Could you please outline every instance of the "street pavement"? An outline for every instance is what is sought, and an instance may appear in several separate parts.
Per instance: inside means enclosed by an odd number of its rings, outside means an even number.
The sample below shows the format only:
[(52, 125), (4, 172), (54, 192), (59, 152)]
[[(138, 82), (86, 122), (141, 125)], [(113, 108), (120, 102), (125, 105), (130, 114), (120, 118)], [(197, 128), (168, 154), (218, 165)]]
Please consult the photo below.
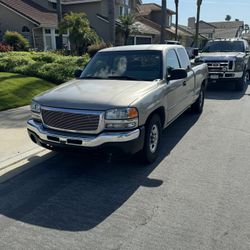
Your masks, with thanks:
[(114, 157), (110, 162), (105, 155), (56, 154), (42, 161), (34, 167), (0, 185), (0, 249), (90, 249), (155, 250), (162, 249), (205, 250), (209, 249), (228, 250), (250, 250), (250, 86), (245, 93), (234, 92), (230, 86), (225, 85), (217, 87), (212, 86), (208, 90), (203, 114), (199, 117), (187, 111), (164, 132), (160, 156), (156, 163), (146, 167), (140, 164), (139, 159), (124, 156)]
[(30, 110), (29, 106), (24, 106), (26, 107), (22, 107), (5, 111), (0, 112), (0, 136), (1, 140), (0, 153), (0, 165), (14, 158), (16, 159), (20, 156), (36, 149), (39, 147), (31, 141), (26, 131), (26, 122), (30, 116)]

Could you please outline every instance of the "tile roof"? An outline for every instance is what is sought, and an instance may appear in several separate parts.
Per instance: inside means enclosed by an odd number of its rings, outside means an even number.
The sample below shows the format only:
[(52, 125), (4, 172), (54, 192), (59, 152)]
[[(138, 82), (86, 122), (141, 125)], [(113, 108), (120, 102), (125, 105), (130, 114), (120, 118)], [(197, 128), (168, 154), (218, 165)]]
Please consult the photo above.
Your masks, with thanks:
[(233, 28), (229, 29), (216, 29), (214, 35), (213, 33), (213, 38), (227, 38), (236, 37), (236, 36), (238, 29), (239, 28)]
[[(161, 6), (157, 4), (153, 3), (148, 3), (150, 4), (146, 4), (138, 5), (139, 11), (140, 14), (143, 15), (148, 15), (153, 11), (161, 11)], [(173, 14), (175, 14), (175, 12), (169, 9), (167, 9), (168, 13)]]
[(13, 10), (18, 13), (24, 16), (33, 22), (39, 25), (51, 27), (52, 26), (57, 26), (57, 15), (55, 12), (51, 12), (39, 5), (29, 0), (0, 0), (0, 4), (2, 4)]
[(86, 3), (95, 2), (99, 2), (102, 0), (61, 0), (61, 3), (66, 5), (67, 4), (73, 4)]
[(244, 25), (244, 22), (242, 21), (224, 21), (220, 22), (209, 22), (209, 24), (211, 24), (217, 28), (220, 29), (224, 29), (239, 28), (239, 27)]

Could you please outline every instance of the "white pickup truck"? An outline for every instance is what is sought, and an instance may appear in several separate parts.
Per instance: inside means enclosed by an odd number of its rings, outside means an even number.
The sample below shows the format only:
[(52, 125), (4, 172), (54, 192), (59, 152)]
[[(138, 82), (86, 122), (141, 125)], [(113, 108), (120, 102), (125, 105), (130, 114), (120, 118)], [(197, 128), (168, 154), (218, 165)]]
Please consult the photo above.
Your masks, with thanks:
[(76, 79), (44, 93), (34, 98), (31, 105), (32, 118), (28, 120), (28, 133), (33, 142), (50, 149), (55, 150), (61, 147), (67, 148), (74, 147), (85, 149), (99, 149), (104, 148), (108, 150), (120, 149), (126, 153), (132, 153), (141, 152), (142, 158), (147, 162), (151, 163), (156, 159), (160, 145), (162, 131), (179, 116), (190, 107), (196, 113), (201, 113), (203, 109), (205, 88), (207, 83), (208, 69), (206, 64), (200, 64), (192, 67), (185, 48), (179, 45), (136, 45), (104, 49), (98, 52)]

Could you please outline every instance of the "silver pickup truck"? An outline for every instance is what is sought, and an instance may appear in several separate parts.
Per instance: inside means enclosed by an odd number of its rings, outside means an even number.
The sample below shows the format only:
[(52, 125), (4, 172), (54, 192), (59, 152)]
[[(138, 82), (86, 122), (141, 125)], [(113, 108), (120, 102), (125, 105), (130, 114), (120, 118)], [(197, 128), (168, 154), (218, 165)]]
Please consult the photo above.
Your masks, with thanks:
[(28, 132), (32, 141), (46, 148), (56, 150), (61, 147), (76, 147), (84, 149), (90, 149), (121, 150), (126, 153), (133, 153), (140, 152), (143, 159), (151, 164), (156, 158), (158, 153), (162, 130), (165, 128), (186, 110), (191, 107), (194, 113), (201, 113), (203, 109), (205, 88), (207, 83), (208, 69), (206, 64), (200, 64), (192, 67), (187, 54), (185, 48), (179, 45), (136, 45), (132, 46), (117, 47), (105, 49), (98, 52), (81, 73), (78, 78), (44, 93), (34, 98), (31, 105), (32, 118), (28, 120)]
[(225, 81), (223, 82), (228, 82), (233, 81), (235, 84), (235, 89), (238, 91), (243, 91), (247, 85), (247, 81), (249, 81), (250, 63), (250, 50), (248, 42), (246, 40), (238, 38), (232, 38), (230, 39), (217, 39), (209, 41), (199, 55), (195, 60), (197, 62), (204, 62), (208, 64), (209, 74), (208, 80), (215, 83)]

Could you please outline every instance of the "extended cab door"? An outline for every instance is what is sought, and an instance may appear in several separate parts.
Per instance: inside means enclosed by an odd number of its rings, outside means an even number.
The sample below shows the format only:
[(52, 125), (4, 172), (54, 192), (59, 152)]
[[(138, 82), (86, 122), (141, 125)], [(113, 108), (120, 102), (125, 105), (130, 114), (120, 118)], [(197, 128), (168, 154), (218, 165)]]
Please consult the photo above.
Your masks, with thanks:
[[(185, 108), (186, 104), (186, 99), (185, 101), (187, 89), (186, 83), (186, 79), (181, 79), (179, 80), (168, 80), (167, 83), (167, 90), (168, 88), (166, 99), (167, 105), (168, 118), (168, 122), (172, 121), (175, 117), (179, 115)], [(166, 55), (167, 75), (170, 76), (171, 71), (174, 69), (180, 69), (181, 67), (177, 54), (175, 50), (176, 49), (169, 49)]]
[(194, 95), (195, 87), (196, 89), (195, 82), (195, 77), (194, 72), (191, 67), (190, 61), (186, 51), (184, 48), (177, 48), (177, 52), (181, 66), (181, 68), (186, 69), (188, 75), (185, 81), (186, 83), (184, 92), (185, 98), (184, 96), (185, 108), (189, 106), (189, 105), (193, 103)]

